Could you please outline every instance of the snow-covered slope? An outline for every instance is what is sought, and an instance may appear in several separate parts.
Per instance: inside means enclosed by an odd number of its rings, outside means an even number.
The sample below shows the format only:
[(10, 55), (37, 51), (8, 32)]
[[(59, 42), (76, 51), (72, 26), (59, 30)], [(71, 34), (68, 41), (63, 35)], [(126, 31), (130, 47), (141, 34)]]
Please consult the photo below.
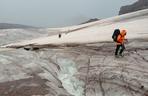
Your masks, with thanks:
[(114, 29), (118, 28), (122, 29), (126, 29), (128, 33), (127, 34), (127, 35), (129, 39), (140, 38), (148, 38), (148, 30), (147, 26), (148, 22), (148, 9), (140, 11), (139, 11), (132, 13), (127, 14), (106, 19), (95, 22), (82, 25), (74, 26), (70, 27), (60, 28), (54, 29), (56, 30), (63, 31), (67, 32), (65, 34), (63, 33), (61, 38), (58, 38), (58, 35), (55, 35), (47, 37), (42, 37), (35, 39), (31, 40), (27, 40), (16, 43), (9, 44), (4, 47), (11, 46), (21, 46), (33, 44), (37, 45), (52, 44), (72, 43), (90, 43), (108, 41), (112, 41), (111, 38), (112, 33)]
[(2, 45), (11, 44), (9, 43), (19, 42), (26, 39), (31, 40), (29, 39), (37, 38), (43, 36), (49, 36), (47, 34), (49, 33), (44, 29), (35, 29), (31, 28), (33, 29), (1, 29), (0, 32), (0, 47)]

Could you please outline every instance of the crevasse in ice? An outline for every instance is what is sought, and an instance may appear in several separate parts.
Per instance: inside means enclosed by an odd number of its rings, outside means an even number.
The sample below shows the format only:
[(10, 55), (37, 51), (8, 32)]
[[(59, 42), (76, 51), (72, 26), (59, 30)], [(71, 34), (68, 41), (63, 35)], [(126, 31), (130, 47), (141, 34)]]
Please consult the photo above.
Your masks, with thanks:
[(58, 64), (59, 63), (61, 70), (61, 71), (58, 75), (58, 77), (61, 81), (64, 88), (71, 94), (75, 96), (84, 96), (84, 89), (82, 87), (84, 83), (81, 81), (80, 81), (75, 77), (74, 76), (74, 75), (77, 71), (75, 64), (75, 62), (69, 59), (62, 58), (58, 58), (60, 59), (57, 59)]

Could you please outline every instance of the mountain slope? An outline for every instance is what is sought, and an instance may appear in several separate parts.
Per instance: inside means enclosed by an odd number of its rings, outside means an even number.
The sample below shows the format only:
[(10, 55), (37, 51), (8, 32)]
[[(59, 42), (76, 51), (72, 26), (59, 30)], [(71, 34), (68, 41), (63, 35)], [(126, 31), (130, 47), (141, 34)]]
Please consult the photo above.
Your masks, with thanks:
[(123, 6), (120, 8), (119, 15), (132, 12), (144, 9), (147, 9), (148, 7), (148, 0), (139, 0), (133, 4), (125, 6)]
[[(126, 29), (128, 32), (128, 37), (129, 39), (142, 38), (147, 38), (148, 36), (147, 32), (148, 32), (147, 26), (148, 22), (148, 9), (140, 11), (139, 11), (123, 15), (110, 18), (94, 22), (82, 25), (74, 26), (58, 29), (59, 31), (65, 29), (63, 30), (67, 33), (63, 34), (62, 35), (60, 39), (58, 36), (58, 34), (56, 35), (51, 36), (47, 37), (41, 37), (36, 39), (30, 40), (28, 40), (12, 44), (9, 44), (2, 47), (20, 46), (33, 45), (37, 45), (58, 44), (75, 43), (79, 44), (84, 43), (104, 42), (105, 41), (112, 41), (111, 35), (112, 35), (113, 30), (117, 28)], [(85, 36), (86, 37), (88, 38), (86, 40)], [(84, 38), (82, 38), (83, 36)], [(141, 25), (143, 26), (140, 26)]]
[(18, 24), (14, 24), (4, 23), (0, 23), (0, 29), (15, 29), (20, 28), (18, 29), (22, 28), (21, 29), (31, 28), (35, 28), (35, 27), (24, 25)]
[[(40, 29), (32, 30), (18, 30), (13, 29), (5, 30), (0, 30), (0, 32), (4, 34), (0, 36), (0, 41), (4, 46), (1, 45), (0, 52), (0, 96), (148, 96), (148, 37), (148, 26), (147, 28), (148, 20), (148, 9), (120, 16), (114, 17), (99, 21), (81, 25), (62, 28), (53, 28), (38, 30)], [(115, 58), (114, 55), (115, 45), (111, 38), (112, 33), (115, 28), (123, 28), (128, 30), (127, 36), (129, 40), (129, 42), (125, 44), (126, 48), (123, 58)], [(46, 30), (57, 31), (57, 34), (51, 36), (49, 32), (43, 32)], [(37, 46), (36, 50), (23, 50), (29, 47), (33, 47)], [(57, 35), (63, 31), (61, 38)], [(29, 39), (34, 38), (33, 41)], [(25, 41), (21, 41), (25, 39)], [(24, 48), (17, 48), (22, 47)]]

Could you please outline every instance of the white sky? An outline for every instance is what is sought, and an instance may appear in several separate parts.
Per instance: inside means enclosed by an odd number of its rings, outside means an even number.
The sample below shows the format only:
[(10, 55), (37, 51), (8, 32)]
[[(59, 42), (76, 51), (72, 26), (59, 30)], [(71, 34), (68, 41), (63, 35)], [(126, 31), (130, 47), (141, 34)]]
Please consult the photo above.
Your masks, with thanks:
[(78, 24), (87, 20), (91, 18), (105, 18), (117, 15), (119, 10), (121, 6), (125, 5), (130, 4), (136, 1), (137, 0), (0, 0), (0, 23), (13, 23), (29, 25), (35, 26), (50, 27), (58, 27), (71, 25)]

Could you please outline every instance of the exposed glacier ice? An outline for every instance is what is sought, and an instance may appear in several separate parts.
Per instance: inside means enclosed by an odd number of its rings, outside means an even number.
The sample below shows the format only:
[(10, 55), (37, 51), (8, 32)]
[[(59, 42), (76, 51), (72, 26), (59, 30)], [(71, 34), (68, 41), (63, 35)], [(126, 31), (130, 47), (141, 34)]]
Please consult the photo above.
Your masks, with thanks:
[(80, 81), (74, 76), (77, 72), (77, 70), (75, 62), (69, 59), (61, 58), (57, 59), (57, 60), (60, 66), (61, 70), (61, 71), (58, 75), (58, 77), (61, 81), (64, 88), (71, 94), (75, 96), (84, 96), (84, 89), (81, 87), (85, 84), (81, 81)]

